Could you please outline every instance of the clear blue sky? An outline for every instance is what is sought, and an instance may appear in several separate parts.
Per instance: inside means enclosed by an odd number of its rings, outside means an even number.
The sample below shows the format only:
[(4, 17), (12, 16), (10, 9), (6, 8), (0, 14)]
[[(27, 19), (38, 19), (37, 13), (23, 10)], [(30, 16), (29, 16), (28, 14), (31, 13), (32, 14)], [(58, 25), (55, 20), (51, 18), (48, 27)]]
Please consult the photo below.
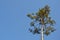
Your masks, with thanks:
[(40, 40), (40, 35), (36, 35), (38, 34), (34, 35), (28, 31), (29, 27), (30, 27), (29, 23), (31, 23), (28, 21), (32, 21), (26, 16), (28, 13), (32, 13), (33, 11), (33, 13), (38, 11), (38, 9), (44, 7), (47, 3), (51, 8), (51, 15), (52, 19), (55, 19), (56, 23), (56, 25), (54, 26), (56, 29), (56, 31), (55, 32), (50, 34), (49, 36), (45, 36), (45, 40), (60, 40), (60, 0), (0, 0), (0, 40)]

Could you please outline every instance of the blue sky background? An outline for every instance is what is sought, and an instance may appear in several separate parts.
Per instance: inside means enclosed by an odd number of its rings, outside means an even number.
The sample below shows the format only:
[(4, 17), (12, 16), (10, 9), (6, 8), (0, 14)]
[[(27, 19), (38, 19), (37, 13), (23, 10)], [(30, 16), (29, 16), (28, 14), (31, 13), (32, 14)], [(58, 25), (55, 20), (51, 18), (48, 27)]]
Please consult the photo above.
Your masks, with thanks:
[(60, 40), (60, 0), (0, 0), (0, 40), (40, 40), (40, 35), (36, 35), (38, 34), (34, 35), (27, 30), (31, 27), (30, 26), (29, 24), (31, 20), (26, 16), (28, 13), (32, 13), (33, 11), (33, 13), (38, 11), (38, 9), (44, 7), (45, 5), (49, 5), (51, 9), (51, 13), (50, 11), (52, 19), (54, 19), (56, 21), (56, 25), (54, 26), (56, 29), (56, 31), (55, 32), (50, 34), (49, 36), (45, 36), (45, 40)]

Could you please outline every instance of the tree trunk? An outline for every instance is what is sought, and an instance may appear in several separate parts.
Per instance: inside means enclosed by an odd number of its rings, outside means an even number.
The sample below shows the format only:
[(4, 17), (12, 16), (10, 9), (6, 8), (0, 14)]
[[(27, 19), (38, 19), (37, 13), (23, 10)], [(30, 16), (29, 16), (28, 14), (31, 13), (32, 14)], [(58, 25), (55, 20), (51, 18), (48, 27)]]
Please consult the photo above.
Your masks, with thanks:
[(44, 26), (42, 24), (41, 29), (41, 40), (44, 40), (44, 36), (43, 31)]

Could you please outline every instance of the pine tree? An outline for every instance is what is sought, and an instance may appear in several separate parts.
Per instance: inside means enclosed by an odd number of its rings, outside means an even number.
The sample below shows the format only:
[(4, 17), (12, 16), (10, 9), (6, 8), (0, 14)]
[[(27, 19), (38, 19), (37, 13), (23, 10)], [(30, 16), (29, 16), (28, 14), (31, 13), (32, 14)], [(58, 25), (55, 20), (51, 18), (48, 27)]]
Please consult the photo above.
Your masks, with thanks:
[(38, 9), (40, 10), (36, 13), (28, 14), (27, 15), (31, 20), (32, 18), (32, 23), (31, 21), (30, 26), (34, 28), (34, 29), (29, 28), (29, 31), (33, 33), (34, 34), (41, 34), (41, 40), (44, 40), (44, 34), (48, 36), (50, 33), (55, 31), (55, 28), (53, 27), (56, 22), (50, 18), (52, 17), (49, 16), (50, 12), (50, 8), (47, 4), (44, 8)]

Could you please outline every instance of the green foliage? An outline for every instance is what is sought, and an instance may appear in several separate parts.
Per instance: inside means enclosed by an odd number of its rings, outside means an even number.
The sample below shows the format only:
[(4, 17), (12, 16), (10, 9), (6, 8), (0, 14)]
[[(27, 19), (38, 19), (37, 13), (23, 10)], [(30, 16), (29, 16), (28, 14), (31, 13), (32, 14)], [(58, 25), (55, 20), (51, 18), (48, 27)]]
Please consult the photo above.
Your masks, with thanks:
[(53, 27), (49, 26), (49, 28), (48, 26), (44, 32), (45, 35), (46, 33), (47, 37), (50, 33), (55, 31), (55, 29)]
[(37, 28), (33, 29), (35, 30), (30, 29), (28, 30), (34, 34), (40, 34), (40, 32), (41, 30)]
[[(29, 28), (30, 32), (34, 33), (32, 34), (37, 34), (35, 33), (40, 34), (40, 30), (41, 32), (40, 27), (41, 26), (37, 27), (36, 28), (36, 23), (40, 23), (37, 25), (43, 25), (47, 28), (44, 29), (44, 34), (49, 35), (50, 33), (55, 31), (56, 30), (52, 27), (50, 26), (53, 26), (56, 22), (55, 21), (50, 18), (52, 17), (49, 17), (50, 12), (50, 8), (47, 4), (44, 8), (39, 9), (39, 10), (36, 14), (32, 13), (33, 14), (27, 14), (28, 17), (33, 20), (30, 24), (30, 26), (33, 26), (34, 28), (34, 30), (30, 29)], [(46, 25), (48, 25), (49, 24), (48, 28)]]
[(34, 26), (34, 22), (32, 22), (31, 21), (30, 26)]
[(46, 30), (45, 34), (48, 36), (50, 33), (50, 32)]

